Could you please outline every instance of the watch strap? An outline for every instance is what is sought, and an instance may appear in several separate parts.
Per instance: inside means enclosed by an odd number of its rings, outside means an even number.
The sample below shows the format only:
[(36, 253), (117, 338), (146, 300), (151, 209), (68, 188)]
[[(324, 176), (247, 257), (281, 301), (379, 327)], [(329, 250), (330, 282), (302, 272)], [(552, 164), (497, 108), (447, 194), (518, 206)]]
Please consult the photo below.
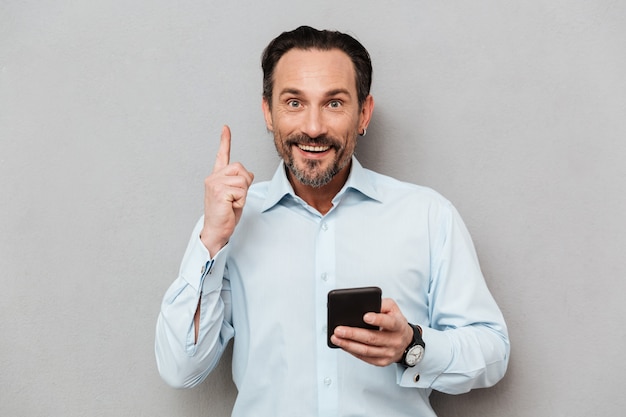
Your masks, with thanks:
[(425, 349), (425, 343), (422, 337), (422, 330), (420, 326), (409, 323), (407, 324), (412, 328), (413, 332), (413, 338), (405, 350), (401, 358), (397, 363), (406, 366), (411, 366), (406, 363), (406, 359), (407, 355), (412, 348), (419, 345)]

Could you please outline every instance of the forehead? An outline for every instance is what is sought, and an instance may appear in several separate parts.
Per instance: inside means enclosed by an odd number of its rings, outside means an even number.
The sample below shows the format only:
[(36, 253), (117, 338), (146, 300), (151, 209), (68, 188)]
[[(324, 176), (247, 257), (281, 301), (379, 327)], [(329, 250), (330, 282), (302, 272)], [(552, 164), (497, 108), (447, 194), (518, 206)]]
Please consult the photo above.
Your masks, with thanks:
[(354, 66), (349, 56), (339, 49), (325, 50), (311, 49), (313, 50), (292, 49), (283, 55), (278, 62), (274, 71), (274, 92), (279, 94), (285, 89), (312, 90), (330, 90), (339, 88), (347, 90), (356, 95), (356, 82)]

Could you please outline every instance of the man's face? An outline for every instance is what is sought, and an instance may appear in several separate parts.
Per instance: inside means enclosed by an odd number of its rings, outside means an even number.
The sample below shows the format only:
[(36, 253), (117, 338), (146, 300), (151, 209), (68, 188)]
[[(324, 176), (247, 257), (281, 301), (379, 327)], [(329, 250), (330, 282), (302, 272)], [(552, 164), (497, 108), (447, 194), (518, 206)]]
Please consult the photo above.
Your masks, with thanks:
[(368, 125), (373, 107), (373, 100), (370, 95), (360, 109), (357, 96), (354, 67), (348, 55), (338, 49), (328, 51), (292, 49), (283, 55), (275, 67), (271, 110), (269, 103), (264, 100), (263, 108), (268, 129), (273, 132), (276, 149), (289, 169), (291, 179), (312, 187), (326, 186), (340, 171), (349, 169), (349, 163), (356, 147), (357, 134)]

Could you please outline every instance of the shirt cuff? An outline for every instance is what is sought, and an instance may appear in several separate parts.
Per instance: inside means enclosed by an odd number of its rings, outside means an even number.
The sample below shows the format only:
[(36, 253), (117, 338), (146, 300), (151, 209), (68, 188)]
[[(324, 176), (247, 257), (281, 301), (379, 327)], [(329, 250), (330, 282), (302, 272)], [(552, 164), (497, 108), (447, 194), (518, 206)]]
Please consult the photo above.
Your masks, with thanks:
[(203, 294), (214, 291), (221, 287), (224, 274), (225, 267), (228, 249), (228, 244), (225, 246), (212, 258), (198, 235), (190, 243), (181, 266), (180, 276), (193, 288), (197, 291), (201, 290)]
[[(229, 248), (228, 243), (218, 251), (216, 255), (205, 264), (203, 268), (203, 274), (201, 282), (202, 294), (206, 294), (217, 290), (221, 290), (223, 283), (223, 279), (225, 275), (226, 264), (226, 260), (228, 256)], [(208, 257), (208, 250), (207, 255)]]
[(397, 384), (403, 387), (426, 388), (430, 388), (434, 382), (448, 367), (452, 357), (452, 344), (449, 338), (445, 332), (432, 329), (426, 327), (422, 327), (422, 336), (426, 346), (423, 360), (419, 364), (414, 367), (405, 367), (399, 364), (397, 365)]

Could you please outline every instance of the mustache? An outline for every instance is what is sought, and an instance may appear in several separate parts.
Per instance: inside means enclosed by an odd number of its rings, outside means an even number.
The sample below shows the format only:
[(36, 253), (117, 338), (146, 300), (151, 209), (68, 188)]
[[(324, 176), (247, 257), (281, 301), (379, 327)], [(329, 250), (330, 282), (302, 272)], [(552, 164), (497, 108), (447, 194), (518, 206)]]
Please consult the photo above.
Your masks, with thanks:
[(341, 148), (341, 142), (335, 138), (331, 136), (324, 135), (313, 138), (305, 134), (296, 134), (286, 137), (285, 144), (289, 146), (294, 145), (310, 145), (329, 146), (337, 148)]

